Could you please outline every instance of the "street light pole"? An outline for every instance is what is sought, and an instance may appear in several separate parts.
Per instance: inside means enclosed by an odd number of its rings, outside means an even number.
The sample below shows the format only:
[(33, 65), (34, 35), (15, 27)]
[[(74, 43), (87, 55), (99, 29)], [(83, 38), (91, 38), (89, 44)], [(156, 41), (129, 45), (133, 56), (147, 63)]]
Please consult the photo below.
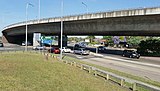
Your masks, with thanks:
[(40, 5), (41, 4), (40, 0), (39, 0), (38, 4), (39, 2), (38, 9), (38, 24), (40, 20), (40, 8), (41, 10)]
[(62, 61), (62, 49), (63, 37), (63, 0), (61, 0), (61, 46), (60, 50), (61, 49), (60, 54), (60, 58)]
[(87, 3), (86, 5), (83, 1), (82, 3), (87, 9), (87, 15), (88, 13), (88, 8)]
[(27, 41), (27, 35), (28, 29), (27, 25), (28, 21), (27, 23), (28, 19), (28, 6), (29, 4), (27, 2), (26, 7), (26, 31), (25, 35), (26, 33), (25, 44), (25, 51), (27, 51), (27, 43), (28, 39)]
[(27, 41), (28, 38), (28, 33), (27, 35), (28, 31), (28, 8), (30, 4), (33, 8), (33, 5), (29, 3), (27, 3), (26, 6), (26, 31), (25, 35), (26, 33), (25, 44), (25, 51), (27, 51), (27, 46), (28, 48), (27, 43), (28, 39)]

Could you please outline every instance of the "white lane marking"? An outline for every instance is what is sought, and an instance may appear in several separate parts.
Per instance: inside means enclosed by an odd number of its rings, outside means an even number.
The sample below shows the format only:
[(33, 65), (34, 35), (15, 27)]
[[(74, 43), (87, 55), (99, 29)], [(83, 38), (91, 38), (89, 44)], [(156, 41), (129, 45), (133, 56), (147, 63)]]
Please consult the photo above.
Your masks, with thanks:
[(80, 59), (84, 58), (85, 57), (79, 56), (75, 56)]
[(100, 56), (106, 58), (120, 61), (124, 62), (137, 64), (147, 66), (160, 68), (160, 65), (152, 64), (148, 63), (144, 63), (133, 61), (131, 61), (123, 59), (113, 57), (105, 56), (101, 54), (99, 54), (91, 53), (96, 56)]

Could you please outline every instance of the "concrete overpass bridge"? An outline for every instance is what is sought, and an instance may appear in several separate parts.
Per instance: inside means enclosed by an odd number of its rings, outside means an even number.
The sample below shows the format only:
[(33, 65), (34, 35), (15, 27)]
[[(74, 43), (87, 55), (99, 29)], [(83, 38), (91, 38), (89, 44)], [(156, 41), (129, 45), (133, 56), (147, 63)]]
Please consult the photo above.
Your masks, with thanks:
[[(67, 36), (68, 35), (95, 35), (106, 36), (108, 35), (113, 36), (117, 35), (118, 36), (160, 36), (160, 7), (154, 7), (152, 8), (147, 8), (133, 9), (116, 11), (104, 12), (95, 13), (79, 15), (69, 16), (64, 16), (63, 19), (64, 23), (64, 27), (63, 34)], [(61, 18), (59, 17), (54, 17), (56, 18), (52, 18), (40, 19), (40, 21), (36, 20), (32, 20), (28, 21), (28, 40), (32, 41), (33, 37), (33, 33), (41, 33), (45, 35), (60, 35), (60, 24)], [(5, 27), (2, 32), (3, 34), (3, 39), (2, 37), (3, 42), (18, 43), (16, 44), (20, 43), (16, 40), (23, 41), (25, 40), (25, 28), (26, 22), (22, 22), (14, 24)]]

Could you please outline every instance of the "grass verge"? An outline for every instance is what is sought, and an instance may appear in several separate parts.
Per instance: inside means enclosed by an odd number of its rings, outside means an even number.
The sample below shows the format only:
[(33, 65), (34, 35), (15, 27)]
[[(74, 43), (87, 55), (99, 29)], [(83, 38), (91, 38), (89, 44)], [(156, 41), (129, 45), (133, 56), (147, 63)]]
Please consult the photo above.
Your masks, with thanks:
[(129, 74), (122, 72), (109, 68), (100, 66), (86, 62), (78, 60), (79, 59), (68, 57), (70, 56), (67, 56), (63, 59), (66, 60), (72, 60), (76, 61), (80, 63), (86, 64), (92, 66), (106, 71), (111, 72), (118, 75), (132, 79), (140, 81), (146, 83), (156, 86), (160, 87), (160, 82), (154, 81), (140, 77)]
[(46, 61), (46, 57), (41, 55), (42, 54), (31, 53), (15, 52), (17, 53), (10, 52), (12, 53), (1, 53), (0, 56), (0, 91), (128, 91), (128, 90), (119, 86), (109, 82), (105, 82), (105, 81), (89, 74), (84, 71), (81, 70), (72, 66), (66, 65), (64, 63), (56, 61), (51, 58), (47, 59)]

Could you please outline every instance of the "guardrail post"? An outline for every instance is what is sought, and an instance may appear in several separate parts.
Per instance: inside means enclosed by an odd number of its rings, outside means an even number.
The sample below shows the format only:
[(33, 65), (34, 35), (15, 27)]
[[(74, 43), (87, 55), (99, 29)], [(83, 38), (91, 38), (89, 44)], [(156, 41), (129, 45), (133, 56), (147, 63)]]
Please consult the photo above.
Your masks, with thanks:
[(74, 64), (75, 68), (77, 65), (75, 61)]
[(71, 61), (71, 65), (72, 67), (72, 63)]
[(97, 71), (95, 69), (94, 75), (97, 76)]
[(68, 64), (68, 61), (66, 59), (66, 64)]
[(106, 79), (109, 80), (109, 74), (107, 74)]
[(54, 55), (52, 53), (52, 58), (54, 58)]
[(83, 65), (81, 63), (81, 70), (83, 70)]
[(138, 90), (136, 88), (136, 83), (133, 83), (133, 88), (132, 86), (133, 91), (134, 91)]
[(93, 72), (92, 71), (92, 67), (89, 67), (89, 73)]
[(121, 86), (125, 86), (124, 85), (125, 80), (123, 79), (121, 79)]

